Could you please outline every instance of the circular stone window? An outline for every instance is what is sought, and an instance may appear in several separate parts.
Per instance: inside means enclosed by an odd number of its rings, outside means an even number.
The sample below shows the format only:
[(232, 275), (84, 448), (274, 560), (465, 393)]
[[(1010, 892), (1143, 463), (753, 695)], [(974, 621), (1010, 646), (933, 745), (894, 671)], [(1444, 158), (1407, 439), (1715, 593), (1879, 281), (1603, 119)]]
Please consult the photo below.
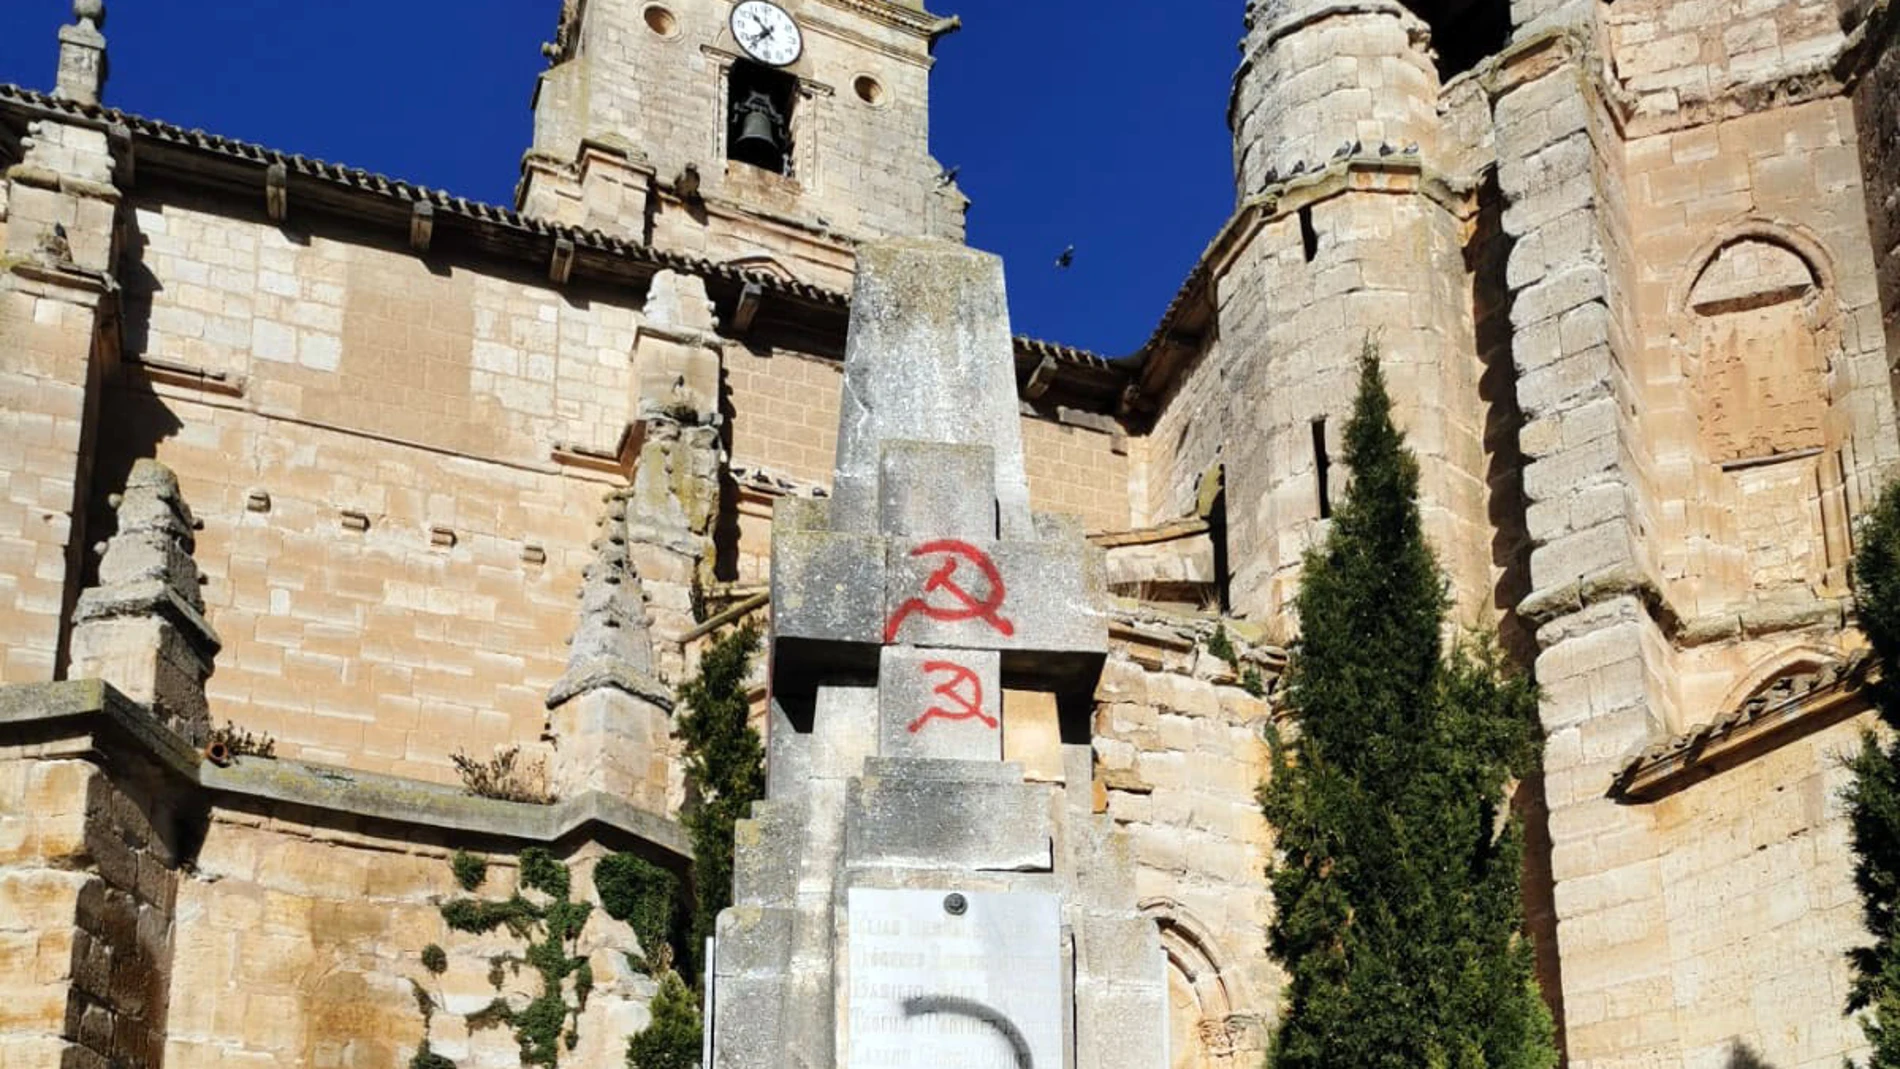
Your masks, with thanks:
[(853, 86), (856, 96), (865, 103), (872, 106), (881, 106), (886, 100), (886, 91), (882, 83), (869, 75), (860, 75), (854, 81)]
[(645, 8), (643, 14), (644, 22), (653, 33), (664, 38), (671, 38), (677, 35), (679, 28), (678, 18), (672, 11), (662, 5), (654, 4)]

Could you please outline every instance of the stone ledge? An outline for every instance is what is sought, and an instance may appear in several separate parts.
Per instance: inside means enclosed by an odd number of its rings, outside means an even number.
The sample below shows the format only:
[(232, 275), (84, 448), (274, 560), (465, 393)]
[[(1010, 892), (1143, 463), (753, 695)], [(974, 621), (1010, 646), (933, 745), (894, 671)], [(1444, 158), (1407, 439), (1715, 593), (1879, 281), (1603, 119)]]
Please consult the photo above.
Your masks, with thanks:
[(240, 757), (229, 769), (212, 766), (174, 734), (151, 720), (147, 711), (99, 679), (53, 683), (0, 686), (0, 737), (9, 729), (35, 727), (104, 728), (124, 736), (217, 802), (218, 796), (296, 805), (321, 811), (405, 825), (541, 843), (554, 842), (592, 825), (608, 828), (647, 842), (684, 862), (692, 859), (690, 840), (680, 824), (635, 807), (625, 800), (599, 792), (588, 792), (545, 807), (476, 797), (450, 785), (290, 761)]
[(1764, 602), (1731, 611), (1684, 619), (1652, 577), (1639, 564), (1623, 563), (1586, 575), (1571, 583), (1532, 592), (1519, 602), (1517, 614), (1538, 629), (1606, 601), (1625, 596), (1634, 596), (1672, 644), (1678, 648), (1689, 648), (1741, 637), (1756, 637), (1802, 630), (1816, 626), (1845, 627), (1854, 619), (1851, 599), (1814, 597), (1782, 602)]

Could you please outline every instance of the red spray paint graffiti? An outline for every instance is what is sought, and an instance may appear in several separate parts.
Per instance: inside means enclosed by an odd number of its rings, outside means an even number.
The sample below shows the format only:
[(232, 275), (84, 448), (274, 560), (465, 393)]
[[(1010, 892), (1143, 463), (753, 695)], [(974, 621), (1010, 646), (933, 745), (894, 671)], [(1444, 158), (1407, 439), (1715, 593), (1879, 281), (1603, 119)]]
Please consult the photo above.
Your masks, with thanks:
[(937, 719), (960, 722), (979, 721), (992, 731), (999, 727), (999, 721), (983, 712), (982, 706), (984, 695), (980, 677), (973, 670), (954, 663), (942, 661), (930, 661), (923, 664), (924, 673), (947, 674), (952, 678), (934, 688), (935, 693), (958, 707), (953, 711), (935, 705), (908, 726), (909, 733), (917, 733), (931, 721)]
[[(911, 552), (912, 557), (944, 556), (943, 564), (924, 582), (923, 596), (907, 600), (888, 620), (884, 640), (888, 644), (895, 640), (902, 626), (911, 616), (919, 614), (942, 623), (980, 620), (1004, 637), (1014, 636), (1015, 628), (1001, 613), (1007, 590), (999, 569), (989, 555), (966, 542), (955, 540), (945, 540), (923, 544)], [(988, 587), (988, 594), (981, 598), (973, 595), (954, 579), (962, 562), (968, 562), (982, 575)], [(940, 591), (955, 605), (932, 604), (927, 597)]]

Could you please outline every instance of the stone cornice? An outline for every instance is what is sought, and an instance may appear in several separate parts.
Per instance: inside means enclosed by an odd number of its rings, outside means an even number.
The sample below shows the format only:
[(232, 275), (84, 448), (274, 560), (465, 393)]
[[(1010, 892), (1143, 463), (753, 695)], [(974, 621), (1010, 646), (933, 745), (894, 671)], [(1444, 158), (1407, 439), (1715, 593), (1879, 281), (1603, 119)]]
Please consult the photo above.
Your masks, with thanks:
[(232, 809), (280, 805), (423, 830), (452, 832), (532, 843), (552, 843), (577, 834), (607, 833), (636, 839), (681, 865), (692, 860), (691, 841), (680, 824), (600, 792), (587, 792), (544, 807), (471, 796), (455, 786), (300, 762), (241, 757), (225, 768), (212, 765), (171, 731), (154, 721), (146, 710), (100, 680), (77, 680), (53, 683), (0, 686), (0, 741), (14, 733), (29, 733), (42, 743), (49, 732), (65, 733), (79, 742), (71, 756), (130, 748), (141, 751), (202, 794), (207, 803)]
[(1752, 697), (1720, 719), (1652, 746), (1619, 770), (1610, 795), (1623, 802), (1649, 803), (1867, 710), (1867, 690), (1878, 685), (1881, 676), (1871, 657), (1864, 655), (1845, 664), (1836, 664), (1811, 675), (1783, 680), (1779, 688)]
[(950, 21), (926, 11), (921, 4), (915, 5), (896, 3), (889, 0), (813, 0), (819, 5), (840, 9), (881, 24), (928, 36), (946, 32), (944, 24)]
[(1685, 618), (1648, 571), (1634, 563), (1623, 563), (1585, 575), (1572, 582), (1532, 592), (1517, 605), (1517, 615), (1537, 629), (1582, 612), (1598, 604), (1622, 597), (1635, 597), (1668, 640), (1677, 648), (1691, 648), (1719, 641), (1796, 631), (1816, 627), (1839, 629), (1852, 620), (1852, 606), (1849, 598), (1804, 598), (1782, 602), (1758, 603), (1730, 611)]

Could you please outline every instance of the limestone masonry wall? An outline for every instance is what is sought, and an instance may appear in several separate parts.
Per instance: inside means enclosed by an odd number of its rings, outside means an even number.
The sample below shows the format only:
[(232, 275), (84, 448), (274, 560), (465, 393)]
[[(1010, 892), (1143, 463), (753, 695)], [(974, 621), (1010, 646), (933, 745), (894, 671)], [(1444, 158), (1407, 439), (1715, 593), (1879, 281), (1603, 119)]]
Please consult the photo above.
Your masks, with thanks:
[(87, 430), (88, 376), (83, 360), (90, 351), (91, 310), (52, 295), (19, 290), (0, 294), (0, 339), (5, 339), (8, 358), (0, 364), (0, 684), (51, 679), (61, 644), (61, 618), (73, 594), (67, 583), (77, 491), (74, 466)]
[[(116, 486), (133, 458), (152, 454), (176, 470), (205, 529), (198, 540), (210, 617), (226, 642), (210, 686), (212, 717), (276, 736), (283, 756), (436, 780), (453, 780), (449, 754), (537, 743), (544, 729), (546, 693), (563, 672), (575, 601), (609, 477), (554, 465), (557, 445), (611, 454), (634, 415), (641, 311), (617, 296), (573, 292), (360, 243), (346, 233), (307, 233), (217, 212), (182, 195), (140, 202), (128, 255), (128, 350), (149, 366), (110, 392), (114, 413), (101, 444), (101, 482)], [(837, 423), (837, 362), (726, 346), (734, 462), (822, 485), (828, 481)], [(1029, 422), (1030, 475), (1038, 507), (1077, 513), (1097, 530), (1128, 527), (1127, 462), (1105, 433)], [(35, 394), (8, 418), (50, 420), (57, 407)], [(211, 391), (179, 387), (166, 368), (217, 377)], [(43, 564), (10, 570), (9, 581), (58, 572)], [(31, 596), (50, 606), (61, 588), (53, 584)], [(32, 656), (29, 641), (8, 646), (16, 661)], [(19, 479), (32, 469), (25, 455), (5, 478)], [(54, 541), (33, 551), (55, 560), (64, 547)], [(22, 450), (40, 436), (22, 433), (8, 444)], [(22, 538), (47, 527), (16, 520)]]
[(92, 879), (81, 869), (86, 851), (86, 800), (96, 770), (83, 760), (41, 760), (37, 748), (10, 746), (0, 754), (0, 792), (25, 804), (0, 810), (0, 959), (10, 966), (0, 972), (0, 1056), (9, 1065), (56, 1065), (66, 1047), (68, 1005), (73, 985), (78, 899)]
[(1867, 203), (1889, 353), (1900, 352), (1900, 45), (1890, 38), (1871, 70), (1858, 86), (1855, 98), (1856, 128), (1866, 185)]
[[(518, 1008), (541, 992), (535, 970), (494, 964), (497, 955), (521, 955), (524, 945), (504, 928), (480, 937), (449, 930), (439, 903), (463, 895), (451, 875), (446, 844), (382, 829), (342, 831), (306, 823), (301, 814), (221, 810), (210, 825), (194, 874), (180, 883), (176, 974), (164, 1064), (184, 1069), (292, 1064), (368, 1069), (406, 1064), (426, 1035), (433, 1051), (471, 1069), (510, 1069), (521, 1064), (515, 1036), (506, 1024), (475, 1028), (465, 1020), (501, 997)], [(625, 1038), (645, 1026), (654, 981), (631, 973), (622, 951), (637, 951), (638, 939), (596, 907), (575, 949), (592, 964), (596, 983), (587, 1009), (573, 1025), (579, 1044), (563, 1054), (563, 1064), (606, 1066), (623, 1059)], [(492, 859), (480, 898), (504, 899), (516, 891), (517, 873), (504, 855)], [(590, 850), (572, 868), (576, 897), (594, 902)], [(444, 948), (448, 967), (438, 976), (424, 967), (422, 951), (432, 944)]]
[(1802, 0), (1772, 4), (1751, 3), (1746, 0), (1702, 0), (1686, 3), (1663, 0), (1626, 1), (1602, 8), (1616, 78), (1637, 97), (1642, 110), (1668, 112), (1685, 103), (1716, 98), (1734, 87), (1823, 69), (1842, 43), (1838, 0)]
[[(786, 352), (765, 353), (735, 345), (726, 350), (726, 382), (733, 410), (732, 463), (817, 486), (829, 486), (837, 442), (839, 393), (842, 387), (842, 364)], [(1089, 531), (1117, 531), (1132, 525), (1129, 494), (1130, 464), (1125, 452), (1118, 452), (1114, 435), (1038, 419), (1024, 420), (1024, 443), (1032, 502), (1036, 509), (1080, 517)]]
[(1097, 696), (1095, 748), (1098, 780), (1105, 790), (1107, 813), (1132, 835), (1137, 859), (1136, 882), (1143, 909), (1161, 924), (1170, 964), (1174, 1065), (1246, 1067), (1261, 1059), (1286, 977), (1257, 949), (1272, 912), (1263, 876), (1271, 860), (1271, 835), (1254, 794), (1271, 770), (1264, 734), (1268, 705), (1236, 687), (1194, 677), (1178, 658), (1155, 658), (1143, 651), (1152, 668), (1131, 659), (1111, 659)]
[(1769, 111), (1630, 142), (1623, 158), (1635, 277), (1630, 311), (1641, 330), (1634, 387), (1656, 565), (1678, 612), (1691, 619), (1765, 600), (1844, 595), (1850, 506), (1872, 498), (1881, 468), (1895, 457), (1891, 394), (1849, 102), (1835, 99)]
[[(203, 526), (195, 555), (205, 575), (208, 615), (226, 643), (208, 687), (213, 723), (231, 720), (279, 739), (281, 756), (452, 782), (449, 755), (459, 749), (484, 758), (496, 745), (533, 743), (542, 735), (548, 691), (567, 666), (564, 639), (575, 629), (576, 600), (603, 488), (597, 483), (388, 442), (184, 398), (129, 390), (113, 394), (121, 417), (103, 444), (103, 463), (115, 467), (145, 449), (175, 469)], [(546, 555), (543, 564), (523, 559), (530, 545)], [(453, 546), (438, 545), (437, 529), (454, 532)]]
[(172, 964), (172, 934), (183, 845), (179, 837), (192, 818), (179, 810), (193, 801), (169, 796), (169, 787), (134, 760), (110, 776), (94, 764), (83, 738), (73, 745), (64, 742), (0, 749), (0, 789), (31, 806), (0, 813), (0, 963), (0, 1055), (11, 1065), (108, 1064), (144, 1069), (161, 1065)]

